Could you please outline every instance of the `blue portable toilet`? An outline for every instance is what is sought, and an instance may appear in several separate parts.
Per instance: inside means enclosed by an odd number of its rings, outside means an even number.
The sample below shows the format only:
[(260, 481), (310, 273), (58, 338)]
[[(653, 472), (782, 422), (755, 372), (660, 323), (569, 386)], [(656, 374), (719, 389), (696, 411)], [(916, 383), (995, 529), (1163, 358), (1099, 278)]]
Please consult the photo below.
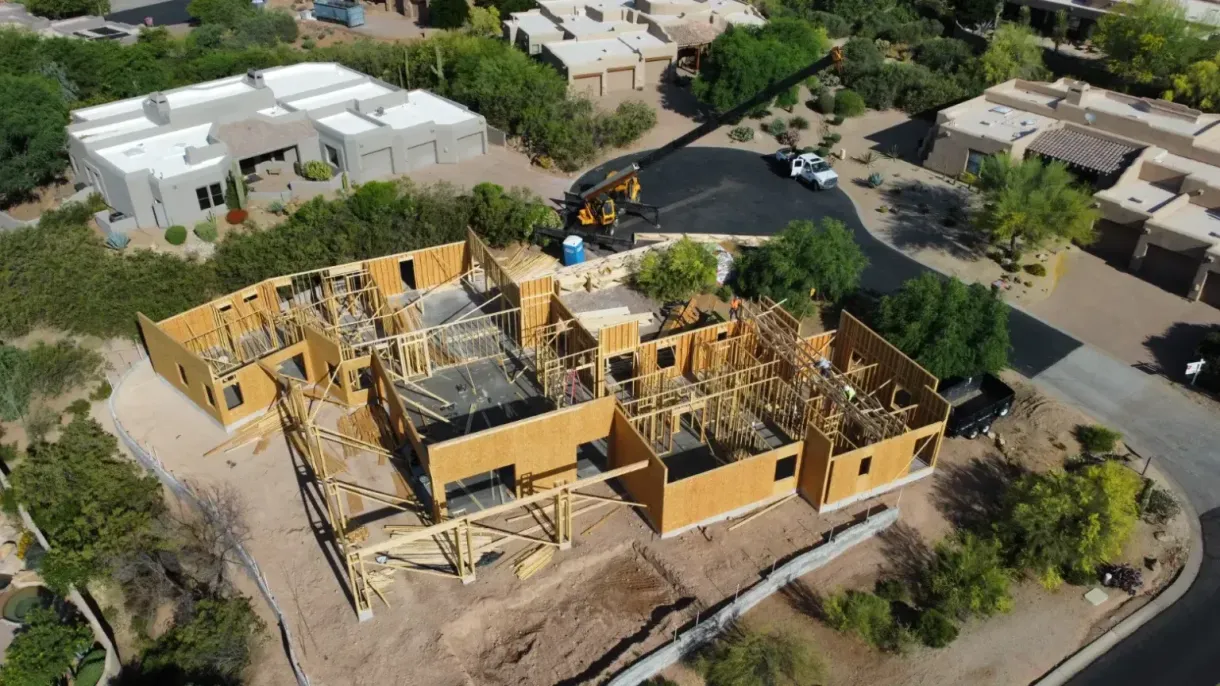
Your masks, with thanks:
[(570, 235), (563, 240), (563, 262), (565, 266), (569, 266), (581, 263), (585, 261), (585, 253), (583, 240), (580, 236), (574, 235)]

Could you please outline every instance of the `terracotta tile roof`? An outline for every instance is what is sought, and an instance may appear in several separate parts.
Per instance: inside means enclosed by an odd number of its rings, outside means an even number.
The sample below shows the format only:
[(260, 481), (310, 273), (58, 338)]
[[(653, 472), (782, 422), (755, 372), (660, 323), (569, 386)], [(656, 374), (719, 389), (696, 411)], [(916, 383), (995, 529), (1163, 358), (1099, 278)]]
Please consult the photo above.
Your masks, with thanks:
[(279, 122), (271, 122), (254, 119), (248, 119), (220, 125), (217, 129), (216, 138), (226, 144), (233, 159), (239, 160), (296, 145), (300, 140), (317, 136), (316, 130), (308, 120), (299, 120)]
[(1124, 167), (1128, 156), (1144, 147), (1137, 144), (1120, 142), (1096, 136), (1076, 129), (1060, 128), (1045, 132), (1030, 144), (1029, 151), (1062, 161), (1075, 166), (1105, 174), (1110, 174)]

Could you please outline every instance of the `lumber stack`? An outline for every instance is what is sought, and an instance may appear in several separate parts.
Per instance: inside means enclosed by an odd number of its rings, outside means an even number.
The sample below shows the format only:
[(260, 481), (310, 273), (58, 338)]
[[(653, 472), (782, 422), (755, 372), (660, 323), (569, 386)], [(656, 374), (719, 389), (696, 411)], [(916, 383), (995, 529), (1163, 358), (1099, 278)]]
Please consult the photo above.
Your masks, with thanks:
[(576, 313), (577, 318), (586, 329), (595, 332), (604, 327), (617, 325), (629, 321), (638, 321), (641, 327), (651, 325), (654, 321), (654, 316), (652, 312), (638, 313), (631, 313), (626, 306), (617, 307)]
[(260, 417), (243, 426), (229, 438), (204, 453), (205, 457), (222, 451), (227, 453), (250, 444), (266, 440), (269, 444), (269, 439), (283, 430), (283, 422), (277, 408), (273, 407)]
[(558, 264), (558, 260), (538, 250), (532, 249), (527, 246), (522, 246), (506, 260), (502, 260), (502, 265), (511, 278), (518, 282), (528, 280), (536, 275), (550, 273)]
[(547, 545), (539, 545), (520, 558), (514, 565), (514, 572), (519, 579), (524, 580), (528, 579), (549, 564), (554, 555), (555, 548)]

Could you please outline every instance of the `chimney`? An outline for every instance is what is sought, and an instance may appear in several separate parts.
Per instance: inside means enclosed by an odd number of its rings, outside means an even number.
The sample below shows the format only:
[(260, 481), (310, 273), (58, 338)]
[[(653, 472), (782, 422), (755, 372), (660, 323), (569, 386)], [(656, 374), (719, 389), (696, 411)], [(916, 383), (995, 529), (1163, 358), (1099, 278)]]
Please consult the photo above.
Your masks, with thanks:
[(1068, 94), (1066, 99), (1070, 104), (1078, 106), (1083, 106), (1089, 90), (1090, 86), (1087, 82), (1079, 81), (1068, 81)]
[(148, 118), (161, 124), (166, 124), (170, 123), (170, 105), (166, 96), (163, 93), (157, 92), (152, 94), (144, 101), (143, 106), (145, 114)]
[(247, 84), (255, 88), (264, 88), (266, 87), (263, 75), (261, 70), (252, 69), (248, 69), (245, 80)]

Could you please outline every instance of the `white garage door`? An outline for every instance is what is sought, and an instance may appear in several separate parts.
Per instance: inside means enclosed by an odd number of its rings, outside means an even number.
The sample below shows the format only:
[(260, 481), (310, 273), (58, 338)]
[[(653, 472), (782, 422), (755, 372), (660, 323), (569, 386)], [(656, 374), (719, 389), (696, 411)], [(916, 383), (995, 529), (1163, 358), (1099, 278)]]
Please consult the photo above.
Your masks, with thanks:
[(648, 84), (657, 84), (663, 82), (670, 66), (670, 58), (656, 58), (647, 60), (645, 66), (646, 75), (645, 79)]
[(573, 78), (571, 86), (573, 92), (577, 94), (583, 94), (592, 97), (597, 97), (601, 95), (601, 74), (592, 74), (594, 75), (577, 76)]
[(480, 132), (460, 138), (456, 142), (459, 160), (466, 160), (481, 156), (484, 152), (483, 133)]
[(420, 169), (433, 165), (437, 163), (437, 150), (435, 140), (427, 143), (408, 148), (407, 155), (408, 167), (413, 170)]
[(633, 89), (634, 85), (634, 68), (611, 70), (607, 72), (607, 92), (629, 90)]
[(362, 178), (369, 179), (392, 175), (393, 171), (392, 156), (392, 152), (391, 148), (384, 148), (384, 149), (362, 154), (361, 157), (361, 166)]

